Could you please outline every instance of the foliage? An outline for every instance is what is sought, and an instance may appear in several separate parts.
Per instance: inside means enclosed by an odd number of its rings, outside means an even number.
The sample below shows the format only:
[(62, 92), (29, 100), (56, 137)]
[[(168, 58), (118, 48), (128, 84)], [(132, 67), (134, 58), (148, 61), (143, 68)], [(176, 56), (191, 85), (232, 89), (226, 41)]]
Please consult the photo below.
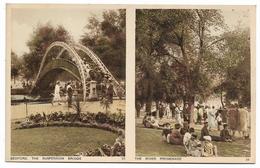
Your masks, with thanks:
[[(210, 34), (212, 29), (224, 29), (223, 18), (219, 10), (214, 10), (200, 9), (196, 10), (186, 9), (163, 9), (144, 9), (142, 10), (137, 10), (136, 35), (136, 70), (139, 78), (138, 78), (136, 86), (137, 92), (142, 92), (141, 94), (137, 94), (137, 100), (142, 98), (145, 102), (163, 98), (165, 92), (167, 100), (173, 100), (178, 97), (186, 101), (190, 102), (189, 105), (193, 105), (195, 96), (204, 96), (208, 95), (211, 87), (210, 77), (207, 70), (211, 65), (209, 60), (210, 60), (211, 47), (221, 39)], [(142, 86), (147, 89), (143, 89), (139, 85), (144, 85)], [(151, 93), (155, 91), (155, 95)], [(143, 94), (143, 97), (138, 96)]]
[(125, 78), (125, 67), (126, 45), (125, 22), (125, 10), (121, 9), (118, 10), (110, 10), (103, 12), (102, 21), (98, 20), (96, 16), (92, 16), (89, 20), (89, 22), (86, 26), (86, 33), (82, 37), (80, 41), (84, 45), (90, 48), (99, 56), (102, 61), (108, 68), (116, 78), (123, 79)]
[(215, 70), (219, 75), (222, 80), (218, 84), (215, 89), (216, 92), (225, 92), (225, 96), (227, 101), (234, 100), (238, 100), (242, 105), (250, 106), (250, 63), (250, 33), (249, 29), (245, 28), (245, 29), (238, 28), (236, 30), (224, 33), (223, 36), (225, 36), (225, 41), (219, 48), (219, 49), (223, 55), (217, 61)]
[(21, 74), (22, 66), (22, 62), (21, 58), (19, 58), (12, 50), (11, 55), (11, 76), (14, 80), (15, 83), (15, 78), (19, 76)]
[[(59, 41), (68, 42), (72, 40), (67, 30), (63, 27), (62, 26), (54, 27), (50, 24), (45, 24), (47, 25), (40, 25), (36, 28), (31, 36), (30, 40), (26, 43), (29, 48), (29, 52), (24, 54), (23, 57), (23, 65), (24, 63), (23, 73), (26, 79), (30, 79), (36, 76), (37, 73), (39, 69), (41, 61), (44, 55), (47, 48), (52, 42)], [(50, 54), (52, 55), (56, 55), (58, 54), (58, 50), (54, 49)]]
[(77, 153), (76, 156), (125, 156), (125, 145), (122, 145), (115, 149), (114, 153), (112, 153), (113, 147), (107, 144), (103, 144), (100, 148), (97, 148), (93, 150), (88, 150), (84, 152)]
[[(45, 113), (41, 114), (31, 114), (29, 117), (29, 124), (38, 123), (49, 123), (54, 121), (54, 122), (58, 121), (62, 122), (77, 123), (75, 122), (94, 124), (95, 126), (95, 123), (100, 124), (106, 124), (108, 125), (104, 127), (110, 127), (108, 126), (123, 128), (125, 127), (125, 114), (118, 112), (120, 113), (101, 113), (103, 112), (93, 113), (88, 112), (86, 113), (80, 113), (80, 114), (79, 118), (78, 115), (74, 113), (70, 113), (68, 112), (64, 114), (65, 113), (59, 112), (54, 112), (47, 115)], [(75, 119), (77, 118), (78, 120)]]
[(104, 108), (106, 113), (108, 113), (108, 109), (110, 108), (110, 100), (109, 99), (105, 97), (106, 98), (104, 98), (100, 101), (100, 105)]

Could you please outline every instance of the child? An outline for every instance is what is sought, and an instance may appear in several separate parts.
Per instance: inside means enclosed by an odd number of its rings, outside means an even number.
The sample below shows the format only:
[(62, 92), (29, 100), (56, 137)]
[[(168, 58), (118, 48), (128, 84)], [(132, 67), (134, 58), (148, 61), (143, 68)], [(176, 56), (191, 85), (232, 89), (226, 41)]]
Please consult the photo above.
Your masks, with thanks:
[(194, 133), (194, 128), (190, 128), (189, 131), (184, 134), (183, 140), (183, 144), (187, 153), (188, 153), (188, 145), (193, 133)]
[(168, 134), (167, 138), (167, 142), (171, 144), (177, 145), (181, 145), (183, 144), (182, 140), (182, 136), (179, 131), (179, 130), (181, 126), (180, 124), (175, 124), (175, 130), (170, 134)]
[(204, 142), (202, 146), (202, 156), (205, 157), (216, 157), (217, 155), (217, 147), (211, 143), (211, 137), (209, 136), (204, 136), (203, 139), (204, 137)]
[(192, 134), (191, 137), (191, 138), (188, 143), (187, 150), (187, 154), (194, 157), (200, 157), (202, 156), (202, 152), (201, 143), (197, 138), (197, 135), (196, 134)]
[(111, 156), (116, 156), (116, 151), (120, 150), (118, 149), (125, 145), (125, 135), (123, 130), (119, 130), (118, 132), (118, 136), (115, 141), (115, 142), (111, 148)]
[(222, 124), (222, 118), (221, 113), (218, 113), (218, 115), (216, 119), (217, 121), (218, 127), (218, 129), (219, 131)]
[(170, 134), (172, 133), (172, 128), (170, 124), (171, 123), (165, 123), (162, 129), (163, 129), (162, 133), (163, 139), (164, 137), (166, 141), (167, 139), (168, 134)]
[(226, 123), (224, 124), (223, 125), (224, 128), (221, 130), (220, 135), (221, 141), (228, 142), (232, 142), (232, 139), (228, 129), (228, 125)]

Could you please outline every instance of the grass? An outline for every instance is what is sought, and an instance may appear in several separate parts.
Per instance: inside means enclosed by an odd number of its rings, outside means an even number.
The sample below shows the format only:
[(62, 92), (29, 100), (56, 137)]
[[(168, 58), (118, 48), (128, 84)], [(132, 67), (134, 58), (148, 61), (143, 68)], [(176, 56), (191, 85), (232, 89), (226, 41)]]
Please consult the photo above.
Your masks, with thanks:
[(105, 143), (111, 145), (113, 144), (116, 137), (116, 134), (104, 130), (92, 128), (74, 127), (47, 127), (43, 128), (38, 128), (15, 130), (11, 130), (11, 155), (14, 156), (72, 156), (79, 152), (81, 152), (99, 147)]
[[(180, 145), (172, 145), (165, 142), (162, 137), (161, 134), (162, 130), (154, 129), (144, 128), (141, 124), (136, 126), (136, 155), (139, 156), (186, 156), (184, 146)], [(217, 146), (218, 152), (218, 156), (225, 157), (249, 157), (250, 155), (250, 140), (249, 140), (238, 139), (231, 143), (225, 142), (212, 142)], [(216, 135), (218, 135), (216, 131), (212, 133)], [(199, 130), (196, 130), (197, 134), (198, 134)]]

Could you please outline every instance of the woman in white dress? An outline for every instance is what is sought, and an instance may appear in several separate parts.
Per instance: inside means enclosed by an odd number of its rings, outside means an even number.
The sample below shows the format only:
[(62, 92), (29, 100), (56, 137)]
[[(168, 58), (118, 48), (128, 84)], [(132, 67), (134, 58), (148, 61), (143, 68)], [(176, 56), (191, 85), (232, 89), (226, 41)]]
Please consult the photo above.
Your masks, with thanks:
[(208, 113), (208, 122), (209, 130), (216, 127), (216, 123), (215, 116), (216, 111), (214, 106), (211, 107), (213, 108), (209, 108)]
[(59, 105), (61, 105), (60, 101), (61, 103), (60, 90), (60, 82), (58, 81), (57, 80), (54, 91), (54, 96), (52, 101), (52, 105), (56, 102), (58, 102)]
[(175, 117), (176, 123), (180, 124), (181, 126), (182, 124), (181, 111), (180, 107), (177, 105), (177, 107), (175, 109)]

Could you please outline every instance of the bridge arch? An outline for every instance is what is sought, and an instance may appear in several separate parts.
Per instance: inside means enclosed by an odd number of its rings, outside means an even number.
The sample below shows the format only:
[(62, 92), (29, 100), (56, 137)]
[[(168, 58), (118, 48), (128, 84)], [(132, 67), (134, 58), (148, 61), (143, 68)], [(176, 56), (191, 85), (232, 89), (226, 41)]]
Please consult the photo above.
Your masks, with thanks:
[[(108, 75), (112, 81), (114, 86), (114, 91), (117, 96), (117, 90), (120, 90), (119, 89), (124, 93), (126, 92), (125, 91), (120, 84), (114, 77), (99, 58), (95, 53), (88, 48), (82, 45), (78, 44), (68, 44), (64, 42), (57, 41), (55, 42), (54, 42), (47, 48), (45, 53), (42, 59), (39, 70), (35, 79), (35, 81), (32, 91), (31, 89), (31, 93), (36, 87), (43, 77), (48, 73), (48, 69), (61, 69), (68, 72), (73, 75), (76, 79), (81, 81), (82, 85), (83, 93), (83, 98), (84, 102), (86, 100), (87, 86), (87, 80), (89, 77), (89, 75), (87, 75), (91, 69), (90, 65), (82, 60), (81, 56), (79, 56), (78, 52), (81, 51), (92, 60), (92, 61), (104, 74), (108, 74)], [(48, 58), (50, 53), (54, 48), (61, 48), (57, 55), (50, 55), (51, 59), (51, 63), (48, 62), (47, 59)], [(66, 50), (68, 52), (69, 60), (66, 60), (61, 58), (63, 54)], [(63, 64), (68, 65), (69, 63), (69, 66), (64, 68)], [(55, 67), (51, 67), (50, 68), (51, 64), (55, 64)], [(71, 71), (68, 67), (70, 67), (74, 70)]]

